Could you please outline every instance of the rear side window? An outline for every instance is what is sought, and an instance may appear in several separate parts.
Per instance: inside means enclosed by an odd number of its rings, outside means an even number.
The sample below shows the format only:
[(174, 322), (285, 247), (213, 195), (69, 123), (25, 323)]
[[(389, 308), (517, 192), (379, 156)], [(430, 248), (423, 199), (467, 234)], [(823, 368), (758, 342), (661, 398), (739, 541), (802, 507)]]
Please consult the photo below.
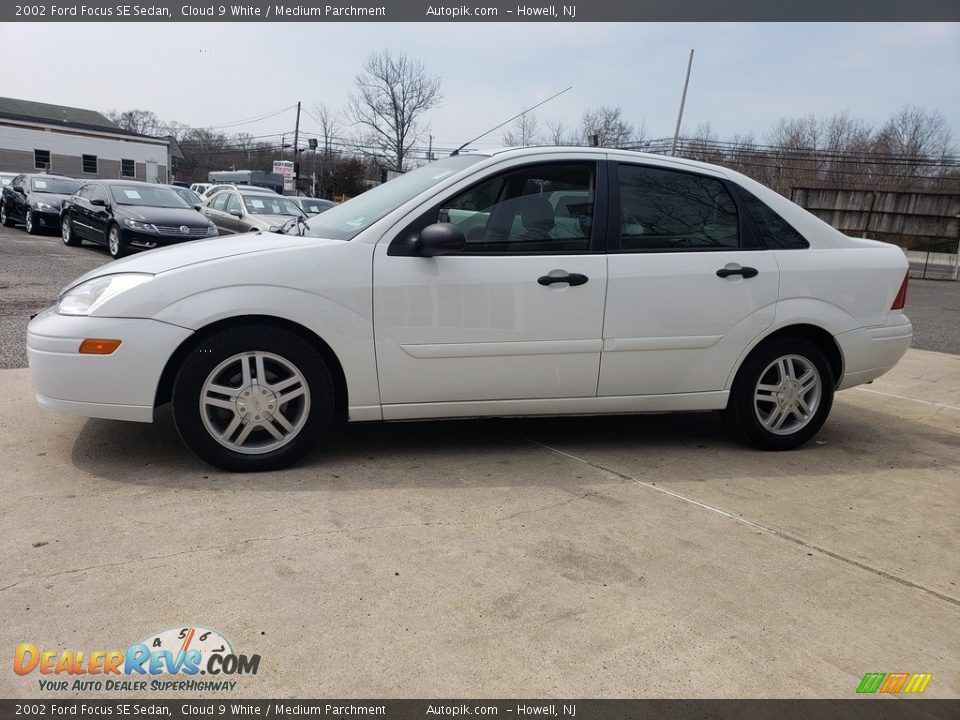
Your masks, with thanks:
[(745, 207), (752, 220), (757, 234), (763, 245), (771, 249), (801, 249), (810, 247), (808, 241), (795, 229), (767, 205), (742, 187), (738, 187)]
[(641, 166), (619, 165), (621, 221), (620, 225), (621, 247), (622, 251), (669, 251), (702, 250), (737, 248), (740, 244), (739, 221), (735, 202), (723, 183), (715, 178), (684, 172)]

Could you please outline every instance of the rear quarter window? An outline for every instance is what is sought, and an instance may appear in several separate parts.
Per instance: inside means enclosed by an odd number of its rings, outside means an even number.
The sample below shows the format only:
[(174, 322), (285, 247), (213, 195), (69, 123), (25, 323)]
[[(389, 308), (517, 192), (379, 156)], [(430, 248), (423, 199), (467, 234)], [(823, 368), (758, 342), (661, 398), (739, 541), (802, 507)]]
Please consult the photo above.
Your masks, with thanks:
[(751, 219), (758, 238), (763, 245), (771, 249), (803, 249), (809, 247), (809, 243), (799, 232), (767, 205), (747, 190), (738, 186), (737, 188), (747, 212)]

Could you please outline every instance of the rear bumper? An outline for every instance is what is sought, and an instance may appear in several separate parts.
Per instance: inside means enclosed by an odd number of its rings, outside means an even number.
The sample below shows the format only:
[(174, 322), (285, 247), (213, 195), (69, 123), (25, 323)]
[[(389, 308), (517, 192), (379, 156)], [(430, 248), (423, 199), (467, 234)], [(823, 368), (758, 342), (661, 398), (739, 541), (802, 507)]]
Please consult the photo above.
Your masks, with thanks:
[(844, 358), (844, 372), (837, 389), (845, 389), (874, 380), (893, 368), (909, 348), (912, 340), (912, 325), (908, 318), (900, 312), (891, 316), (885, 325), (858, 329), (839, 334), (836, 338)]

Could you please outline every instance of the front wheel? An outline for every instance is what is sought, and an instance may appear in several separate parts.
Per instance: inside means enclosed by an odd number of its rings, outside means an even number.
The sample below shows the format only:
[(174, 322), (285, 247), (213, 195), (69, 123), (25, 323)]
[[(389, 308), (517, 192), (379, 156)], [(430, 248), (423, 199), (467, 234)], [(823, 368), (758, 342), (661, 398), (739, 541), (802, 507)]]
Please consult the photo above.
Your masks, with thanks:
[(33, 235), (37, 234), (39, 230), (35, 223), (34, 216), (32, 211), (28, 209), (25, 214), (25, 229), (27, 233)]
[(0, 203), (0, 223), (5, 227), (13, 227), (15, 223), (12, 218), (10, 218), (7, 212), (6, 205), (5, 203)]
[(832, 407), (835, 381), (828, 361), (818, 346), (806, 340), (784, 338), (759, 347), (745, 361), (735, 380), (728, 407), (728, 413), (741, 436), (751, 445), (766, 450), (792, 450), (807, 442), (820, 430)]
[(128, 251), (126, 242), (122, 235), (121, 231), (117, 225), (111, 225), (108, 231), (108, 249), (109, 253), (114, 259), (118, 259), (124, 257)]
[(175, 379), (172, 396), (174, 421), (181, 438), (194, 453), (210, 464), (228, 471), (259, 471), (279, 469), (297, 461), (312, 448), (328, 428), (334, 413), (334, 385), (329, 371), (322, 357), (308, 342), (288, 331), (269, 326), (244, 326), (223, 331), (201, 341), (185, 359)]

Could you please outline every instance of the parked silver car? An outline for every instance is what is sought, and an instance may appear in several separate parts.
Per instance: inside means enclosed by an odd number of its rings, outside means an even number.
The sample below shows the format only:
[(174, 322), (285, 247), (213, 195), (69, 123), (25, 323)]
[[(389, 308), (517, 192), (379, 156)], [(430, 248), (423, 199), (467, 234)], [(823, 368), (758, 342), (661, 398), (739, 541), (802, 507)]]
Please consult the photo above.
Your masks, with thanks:
[(242, 233), (257, 230), (268, 232), (281, 232), (295, 222), (295, 218), (305, 219), (308, 215), (290, 198), (260, 189), (239, 188), (224, 190), (212, 196), (207, 205), (200, 211), (218, 227), (220, 234)]

